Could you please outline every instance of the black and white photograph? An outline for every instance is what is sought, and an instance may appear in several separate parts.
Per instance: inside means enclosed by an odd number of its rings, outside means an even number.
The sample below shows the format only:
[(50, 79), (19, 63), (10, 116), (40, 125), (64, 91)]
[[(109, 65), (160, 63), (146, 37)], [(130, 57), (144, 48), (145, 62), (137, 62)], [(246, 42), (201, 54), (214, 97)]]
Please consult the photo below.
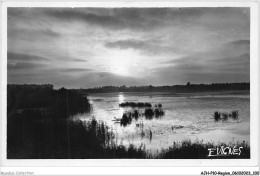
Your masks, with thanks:
[(252, 133), (259, 133), (251, 130), (252, 124), (251, 98), (254, 92), (250, 91), (252, 80), (252, 74), (250, 65), (252, 61), (251, 11), (250, 6), (204, 7), (171, 6), (159, 7), (110, 7), (56, 7), (17, 7), (13, 6), (6, 9), (7, 36), (6, 47), (6, 85), (2, 85), (6, 90), (6, 116), (1, 118), (6, 118), (6, 160), (12, 160), (77, 159), (105, 159), (109, 161), (115, 159), (151, 159), (160, 160), (197, 159), (246, 161), (252, 159)]

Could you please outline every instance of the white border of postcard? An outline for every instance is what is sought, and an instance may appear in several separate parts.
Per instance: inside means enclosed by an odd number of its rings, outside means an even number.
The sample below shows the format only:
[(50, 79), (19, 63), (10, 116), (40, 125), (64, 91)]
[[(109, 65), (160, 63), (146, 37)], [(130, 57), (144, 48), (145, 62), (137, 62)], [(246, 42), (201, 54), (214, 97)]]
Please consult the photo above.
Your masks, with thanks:
[[(161, 2), (149, 1), (133, 2), (129, 1), (113, 2), (109, 1), (97, 2), (48, 2), (12, 2), (2, 2), (1, 6), (2, 20), (2, 37), (1, 80), (1, 128), (1, 146), (2, 166), (9, 166), (12, 170), (12, 167), (20, 166), (93, 166), (88, 168), (90, 172), (95, 173), (93, 167), (102, 166), (107, 166), (111, 167), (100, 170), (96, 167), (96, 173), (103, 174), (108, 174), (109, 170), (113, 173), (119, 173), (110, 166), (123, 166), (142, 167), (155, 166), (159, 167), (172, 166), (178, 167), (179, 166), (202, 166), (200, 167), (215, 166), (231, 167), (242, 166), (256, 166), (260, 163), (258, 159), (259, 155), (259, 106), (259, 45), (258, 41), (259, 37), (259, 5), (257, 1), (237, 2), (196, 2), (192, 1), (188, 2), (181, 2), (177, 1), (173, 2)], [(15, 160), (17, 159), (7, 160), (6, 157), (6, 100), (7, 70), (7, 7), (75, 7), (105, 7), (109, 8), (116, 7), (250, 7), (250, 89), (250, 137), (251, 159), (188, 159), (190, 160), (170, 159), (87, 159), (83, 160), (75, 159), (63, 159), (59, 160), (55, 159), (47, 159), (41, 160), (25, 159)], [(163, 172), (158, 173), (151, 168), (149, 170), (146, 174), (161, 174), (166, 172), (169, 168), (165, 168)], [(61, 172), (64, 174), (72, 174), (65, 168), (61, 168)], [(131, 169), (127, 169), (126, 175), (136, 173)], [(190, 170), (183, 168), (184, 173), (189, 173)], [(79, 172), (84, 172), (84, 169), (78, 169)], [(41, 173), (47, 172), (43, 168)], [(241, 167), (239, 170), (243, 170)], [(53, 167), (52, 170), (56, 170)]]

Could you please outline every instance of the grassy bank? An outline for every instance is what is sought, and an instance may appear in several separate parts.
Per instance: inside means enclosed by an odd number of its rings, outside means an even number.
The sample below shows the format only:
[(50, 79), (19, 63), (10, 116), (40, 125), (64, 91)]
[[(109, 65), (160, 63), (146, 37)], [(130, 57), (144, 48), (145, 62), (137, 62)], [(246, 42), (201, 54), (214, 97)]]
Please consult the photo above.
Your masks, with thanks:
[(103, 122), (99, 122), (94, 119), (88, 122), (83, 123), (82, 121), (68, 121), (64, 119), (47, 118), (34, 111), (28, 110), (18, 114), (14, 114), (8, 118), (7, 154), (7, 159), (64, 159), (68, 158), (73, 159), (100, 158), (146, 158), (147, 154), (144, 148), (131, 145), (128, 148), (122, 145), (118, 145), (116, 141), (115, 135)]
[[(174, 143), (169, 148), (160, 150), (156, 153), (152, 153), (146, 149), (144, 145), (139, 146), (131, 145), (129, 147), (119, 144), (115, 134), (111, 131), (107, 125), (94, 119), (94, 118), (88, 122), (76, 121), (68, 121), (64, 119), (46, 118), (39, 113), (34, 111), (29, 110), (8, 117), (8, 124), (7, 153), (8, 159), (73, 159), (116, 158), (130, 158), (181, 159), (207, 159), (209, 154), (208, 149), (223, 146), (230, 146), (230, 144), (224, 144), (216, 145), (212, 143), (208, 143), (185, 141)], [(216, 156), (211, 158), (250, 158), (250, 147), (244, 143), (238, 143), (237, 146), (244, 146), (240, 156), (235, 155), (225, 156)]]

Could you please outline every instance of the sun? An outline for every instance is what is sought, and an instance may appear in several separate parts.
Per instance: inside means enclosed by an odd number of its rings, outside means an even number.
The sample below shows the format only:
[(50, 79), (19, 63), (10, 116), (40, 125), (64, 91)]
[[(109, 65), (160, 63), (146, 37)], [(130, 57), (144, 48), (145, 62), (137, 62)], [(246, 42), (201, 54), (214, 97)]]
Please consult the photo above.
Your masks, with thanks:
[(132, 52), (130, 51), (116, 51), (118, 52), (114, 52), (109, 56), (110, 64), (109, 62), (111, 69), (111, 73), (113, 73), (122, 76), (128, 76), (134, 73), (131, 73), (131, 68), (133, 71), (133, 64), (135, 61), (135, 57), (134, 57)]
[(128, 66), (129, 65), (125, 62), (121, 62), (123, 61), (115, 63), (114, 63), (111, 71), (116, 74), (123, 76), (125, 76), (129, 75)]
[(105, 59), (103, 64), (107, 65), (108, 71), (113, 74), (120, 76), (131, 77), (140, 77), (143, 70), (146, 66), (145, 64), (142, 64), (143, 59), (143, 55), (142, 57), (135, 51), (128, 49), (130, 50), (121, 50), (117, 49), (119, 50), (111, 50), (102, 57), (107, 58)]

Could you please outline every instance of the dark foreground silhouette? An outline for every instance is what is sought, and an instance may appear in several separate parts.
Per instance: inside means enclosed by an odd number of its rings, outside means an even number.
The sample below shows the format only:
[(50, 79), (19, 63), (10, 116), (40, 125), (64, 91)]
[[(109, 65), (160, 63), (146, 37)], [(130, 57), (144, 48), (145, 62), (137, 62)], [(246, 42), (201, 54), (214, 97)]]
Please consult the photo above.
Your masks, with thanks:
[[(185, 141), (174, 143), (167, 149), (163, 149), (155, 153), (153, 153), (145, 148), (145, 145), (136, 146), (132, 144), (126, 146), (117, 143), (118, 140), (114, 132), (102, 121), (98, 121), (94, 118), (87, 122), (83, 122), (79, 120), (73, 120), (69, 119), (70, 115), (80, 112), (85, 112), (91, 110), (90, 104), (86, 98), (74, 92), (69, 91), (65, 89), (55, 90), (51, 88), (33, 87), (12, 87), (8, 86), (8, 104), (7, 127), (7, 159), (69, 159), (122, 158), (155, 158), (178, 159), (207, 159), (209, 154), (208, 149), (220, 146), (230, 146), (230, 144), (223, 144), (215, 145), (212, 143), (208, 143)], [(250, 158), (250, 147), (244, 142), (235, 144), (238, 146), (244, 146), (240, 155), (216, 156), (211, 158)]]

